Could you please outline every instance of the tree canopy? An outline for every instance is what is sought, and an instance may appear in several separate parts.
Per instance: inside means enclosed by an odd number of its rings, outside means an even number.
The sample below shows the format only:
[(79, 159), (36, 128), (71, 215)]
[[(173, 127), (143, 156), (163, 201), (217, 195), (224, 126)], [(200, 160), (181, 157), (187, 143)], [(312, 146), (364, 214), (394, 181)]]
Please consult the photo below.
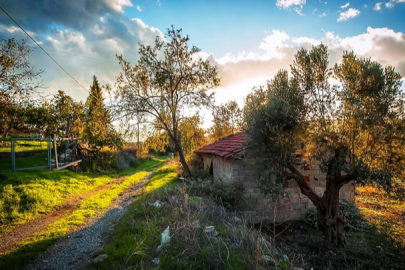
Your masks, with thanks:
[(235, 133), (240, 131), (242, 127), (243, 120), (243, 116), (242, 111), (239, 107), (236, 101), (231, 101), (214, 107), (212, 112), (213, 116), (213, 125), (210, 129), (210, 134), (213, 140), (217, 140), (224, 137)]
[[(404, 120), (403, 95), (400, 90), (400, 75), (391, 67), (382, 67), (379, 63), (363, 58), (359, 58), (351, 52), (344, 52), (342, 63), (329, 67), (327, 47), (322, 44), (309, 50), (302, 49), (298, 51), (291, 66), (291, 77), (286, 70), (280, 70), (268, 84), (267, 90), (256, 91), (257, 96), (267, 92), (267, 97), (263, 103), (254, 94), (249, 97), (250, 105), (255, 104), (261, 106), (249, 106), (246, 110), (247, 132), (250, 138), (247, 151), (258, 167), (261, 188), (265, 193), (282, 194), (284, 190), (283, 186), (286, 180), (294, 179), (303, 193), (312, 201), (318, 210), (320, 226), (325, 235), (325, 244), (344, 245), (345, 239), (343, 230), (344, 218), (339, 208), (339, 188), (351, 181), (362, 184), (374, 182), (388, 189), (392, 184), (392, 179), (397, 175), (399, 170), (393, 170), (393, 161), (397, 168), (403, 164), (396, 161), (402, 152), (404, 132), (403, 126)], [(326, 174), (326, 190), (320, 197), (306, 181), (300, 170), (305, 166), (316, 164), (314, 160), (320, 162), (319, 168)], [(330, 85), (331, 78), (338, 80), (338, 84)]]
[(182, 143), (183, 135), (179, 129), (180, 123), (188, 118), (186, 111), (191, 109), (209, 105), (212, 100), (213, 95), (207, 91), (219, 85), (219, 79), (217, 73), (217, 68), (208, 61), (197, 57), (199, 50), (196, 46), (188, 46), (189, 36), (182, 36), (182, 30), (173, 27), (167, 30), (166, 39), (162, 41), (157, 36), (154, 47), (140, 44), (138, 63), (133, 66), (121, 56), (117, 56), (123, 71), (117, 79), (117, 92), (115, 106), (115, 112), (125, 118), (129, 124), (140, 113), (145, 113), (150, 117), (149, 123), (153, 124), (156, 129), (165, 131), (175, 147), (175, 151), (179, 153), (180, 160), (186, 174), (191, 174), (185, 159)]

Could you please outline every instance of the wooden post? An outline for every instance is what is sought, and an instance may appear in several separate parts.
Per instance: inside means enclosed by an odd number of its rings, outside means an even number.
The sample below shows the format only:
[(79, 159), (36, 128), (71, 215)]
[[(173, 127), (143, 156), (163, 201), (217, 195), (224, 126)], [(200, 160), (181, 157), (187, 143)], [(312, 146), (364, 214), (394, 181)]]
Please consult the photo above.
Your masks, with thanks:
[(51, 138), (49, 135), (47, 140), (48, 156), (48, 167), (51, 171), (52, 168), (51, 159)]
[(55, 162), (56, 168), (57, 170), (59, 166), (58, 163), (58, 158), (57, 149), (56, 134), (54, 134), (53, 138), (53, 142), (55, 157)]
[(13, 139), (11, 139), (11, 164), (12, 162), (11, 166), (12, 171), (15, 171), (16, 169), (16, 165), (15, 150), (15, 140)]

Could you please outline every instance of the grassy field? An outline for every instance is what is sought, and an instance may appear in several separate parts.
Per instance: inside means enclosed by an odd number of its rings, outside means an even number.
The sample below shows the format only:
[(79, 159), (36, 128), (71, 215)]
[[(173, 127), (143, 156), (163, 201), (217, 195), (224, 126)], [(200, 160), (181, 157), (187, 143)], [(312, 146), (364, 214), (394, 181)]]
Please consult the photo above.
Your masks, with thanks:
[[(152, 169), (144, 170), (142, 169), (161, 162), (166, 159), (161, 159), (147, 160), (137, 167), (121, 173), (119, 175), (127, 174), (138, 170), (142, 170), (128, 177), (121, 182), (84, 199), (74, 211), (63, 217), (56, 222), (49, 225), (44, 229), (25, 239), (17, 244), (18, 250), (4, 256), (0, 260), (0, 269), (21, 269), (28, 261), (36, 256), (40, 252), (60, 238), (79, 226), (84, 224), (87, 219), (93, 216), (103, 214), (113, 200), (122, 192), (145, 177)], [(22, 208), (15, 205), (17, 214), (14, 220), (6, 219), (9, 226), (3, 226), (6, 228), (3, 233), (11, 228), (28, 221), (44, 212), (52, 210), (55, 206), (64, 202), (68, 197), (80, 194), (87, 190), (104, 184), (119, 176), (118, 174), (102, 176), (74, 174), (68, 171), (61, 171), (55, 172), (44, 171), (40, 172), (36, 172), (36, 177), (32, 176), (29, 172), (18, 173), (20, 183), (16, 189), (19, 195), (29, 193), (33, 195), (37, 195), (37, 200), (35, 206), (27, 207), (23, 209), (35, 209), (35, 211), (21, 212)], [(9, 193), (8, 189), (14, 188), (8, 182), (13, 182), (11, 174), (6, 174), (10, 178), (2, 182), (5, 191), (0, 194)], [(38, 204), (44, 208), (41, 212), (34, 208)], [(13, 201), (18, 201), (14, 195)], [(39, 175), (40, 180), (36, 179)]]
[[(15, 143), (15, 150), (17, 153), (20, 152), (28, 152), (46, 150), (47, 148), (47, 140), (40, 141), (30, 140), (17, 140)], [(0, 142), (0, 153), (10, 153), (11, 151), (11, 142), (9, 141), (2, 141), (4, 142)]]
[(46, 213), (61, 205), (70, 198), (94, 189), (102, 185), (107, 183), (120, 176), (134, 172), (163, 161), (164, 157), (160, 159), (146, 160), (140, 166), (115, 174), (102, 175), (87, 173), (76, 173), (66, 170), (57, 171), (41, 170), (30, 171), (8, 172), (0, 173), (0, 234), (5, 233), (17, 226), (25, 223), (44, 213)]

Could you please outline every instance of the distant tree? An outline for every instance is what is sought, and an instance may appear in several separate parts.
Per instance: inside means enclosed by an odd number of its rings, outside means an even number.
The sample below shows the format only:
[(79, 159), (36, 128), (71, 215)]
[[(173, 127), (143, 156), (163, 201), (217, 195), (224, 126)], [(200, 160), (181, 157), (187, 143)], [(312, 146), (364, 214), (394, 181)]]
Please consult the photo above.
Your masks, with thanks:
[(235, 133), (240, 131), (242, 127), (243, 119), (243, 112), (239, 107), (236, 101), (230, 101), (226, 103), (215, 107), (214, 107), (212, 112), (213, 116), (213, 125), (210, 130), (210, 134), (213, 139), (216, 140)]
[[(309, 51), (302, 49), (297, 53), (291, 66), (291, 78), (285, 70), (279, 72), (268, 84), (269, 90), (267, 101), (263, 106), (251, 106), (247, 111), (247, 131), (249, 138), (247, 152), (256, 164), (261, 189), (266, 193), (275, 194), (282, 194), (285, 181), (289, 179), (295, 180), (302, 192), (313, 202), (317, 209), (320, 227), (324, 233), (325, 246), (335, 245), (340, 246), (345, 245), (344, 225), (345, 219), (339, 207), (339, 191), (342, 186), (352, 181), (359, 184), (375, 183), (389, 190), (396, 172), (404, 169), (403, 164), (396, 161), (396, 155), (404, 146), (403, 140), (405, 133), (403, 126), (404, 114), (403, 95), (400, 90), (400, 75), (391, 67), (383, 67), (379, 64), (368, 59), (359, 58), (352, 53), (344, 53), (342, 63), (335, 65), (334, 69), (329, 69), (327, 46), (319, 45)], [(323, 195), (318, 195), (306, 181), (299, 169), (312, 163), (313, 160), (321, 161), (319, 168), (326, 174), (326, 189)], [(339, 85), (330, 85), (329, 80), (333, 76), (339, 81)]]
[(24, 99), (40, 86), (39, 83), (35, 83), (35, 80), (38, 79), (43, 71), (34, 71), (29, 60), (31, 49), (26, 43), (26, 39), (18, 43), (15, 39), (0, 39), (0, 128), (3, 128), (3, 132), (2, 137), (6, 137), (11, 128), (17, 128), (25, 123), (25, 117), (21, 117), (24, 113), (24, 107), (23, 103)]
[(86, 144), (81, 147), (91, 153), (98, 153), (104, 146), (114, 149), (122, 147), (122, 140), (120, 136), (116, 131), (112, 123), (111, 117), (104, 104), (104, 99), (102, 95), (102, 89), (98, 82), (98, 81), (95, 75), (93, 78), (93, 83), (91, 87), (90, 92), (85, 104), (86, 109), (84, 118), (85, 120), (85, 126), (83, 134)]
[(181, 36), (181, 29), (176, 31), (173, 27), (167, 31), (166, 41), (161, 41), (157, 36), (154, 47), (141, 45), (139, 49), (139, 61), (134, 67), (120, 55), (118, 59), (123, 71), (117, 80), (118, 91), (117, 89), (116, 111), (124, 117), (131, 117), (141, 112), (149, 115), (151, 124), (158, 123), (160, 128), (166, 131), (175, 148), (175, 152), (179, 154), (180, 161), (186, 174), (190, 175), (190, 171), (185, 158), (182, 141), (183, 136), (179, 130), (180, 123), (185, 120), (185, 110), (210, 105), (213, 95), (206, 91), (219, 85), (217, 70), (208, 60), (194, 59), (199, 49), (193, 45), (190, 49), (188, 45), (189, 37)]
[(72, 97), (66, 95), (64, 91), (60, 90), (57, 93), (50, 102), (45, 102), (41, 107), (39, 111), (38, 119), (44, 127), (48, 135), (54, 135), (62, 137), (75, 138), (79, 138), (83, 136), (84, 128), (84, 105), (80, 102), (74, 101)]

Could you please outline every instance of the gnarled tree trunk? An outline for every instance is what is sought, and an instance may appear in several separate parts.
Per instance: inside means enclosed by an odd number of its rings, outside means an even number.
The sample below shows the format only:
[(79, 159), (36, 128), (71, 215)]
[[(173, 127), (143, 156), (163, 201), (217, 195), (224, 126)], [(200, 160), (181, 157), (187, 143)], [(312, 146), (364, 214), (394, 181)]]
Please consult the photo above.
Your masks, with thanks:
[(316, 205), (318, 212), (318, 216), (320, 228), (324, 234), (324, 243), (325, 247), (329, 248), (332, 246), (337, 246), (341, 247), (345, 245), (346, 241), (344, 231), (344, 226), (346, 221), (344, 216), (339, 206), (339, 191), (341, 186), (338, 181), (334, 181), (334, 179), (326, 179), (327, 183), (326, 188), (324, 195), (320, 199), (318, 205)]

